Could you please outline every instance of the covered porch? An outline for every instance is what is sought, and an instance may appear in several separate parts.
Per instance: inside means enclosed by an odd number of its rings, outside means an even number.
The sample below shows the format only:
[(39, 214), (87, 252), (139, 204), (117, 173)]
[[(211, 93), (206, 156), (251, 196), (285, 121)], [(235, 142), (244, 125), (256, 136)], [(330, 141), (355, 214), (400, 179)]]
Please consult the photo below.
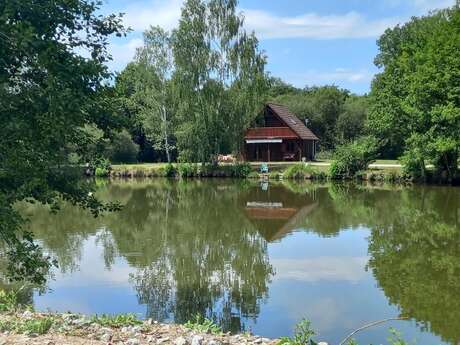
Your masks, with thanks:
[(275, 139), (245, 139), (245, 149), (244, 156), (245, 160), (257, 162), (288, 161), (301, 161), (303, 157), (307, 160), (312, 160), (315, 154), (315, 142), (311, 141), (295, 139), (284, 139), (279, 138)]

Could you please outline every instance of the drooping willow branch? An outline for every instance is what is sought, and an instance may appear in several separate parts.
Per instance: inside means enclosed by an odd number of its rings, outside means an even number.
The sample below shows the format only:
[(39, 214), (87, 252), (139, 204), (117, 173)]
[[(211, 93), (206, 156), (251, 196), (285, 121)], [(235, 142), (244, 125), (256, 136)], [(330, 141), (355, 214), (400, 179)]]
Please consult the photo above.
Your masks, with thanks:
[(339, 345), (343, 345), (351, 338), (357, 333), (368, 328), (369, 328), (391, 321), (397, 321), (406, 320), (409, 318), (407, 317), (398, 317), (396, 318), (390, 318), (373, 322), (365, 325), (357, 329), (352, 332), (344, 339), (339, 343)]

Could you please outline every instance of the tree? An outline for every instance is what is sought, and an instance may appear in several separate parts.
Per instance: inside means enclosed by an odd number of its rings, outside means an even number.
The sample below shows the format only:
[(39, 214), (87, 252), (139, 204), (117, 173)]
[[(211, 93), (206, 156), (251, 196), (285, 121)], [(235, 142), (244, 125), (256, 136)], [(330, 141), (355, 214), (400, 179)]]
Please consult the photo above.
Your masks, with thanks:
[(147, 133), (150, 138), (155, 144), (155, 148), (165, 150), (167, 161), (171, 163), (171, 151), (174, 147), (171, 142), (172, 131), (171, 124), (173, 120), (174, 111), (172, 99), (172, 84), (170, 80), (173, 72), (174, 64), (173, 60), (170, 34), (159, 27), (152, 27), (144, 33), (144, 46), (138, 48), (135, 60), (142, 73), (140, 83), (137, 87), (136, 96), (137, 100), (142, 102), (141, 111), (141, 118)]
[(360, 96), (352, 95), (345, 100), (343, 113), (340, 114), (337, 120), (336, 125), (337, 140), (342, 143), (352, 141), (364, 134), (367, 118), (369, 106), (368, 96)]
[[(74, 146), (82, 157), (89, 142), (83, 127), (88, 124), (93, 124), (106, 131), (118, 124), (113, 114), (112, 102), (108, 101), (104, 82), (110, 75), (105, 64), (110, 58), (107, 49), (109, 35), (124, 35), (120, 15), (101, 16), (97, 13), (101, 3), (97, 1), (76, 0), (71, 2), (62, 0), (24, 1), (5, 0), (0, 3), (0, 50), (2, 54), (0, 61), (0, 173), (0, 236), (7, 246), (10, 275), (12, 279), (28, 279), (42, 283), (51, 263), (43, 255), (40, 247), (34, 242), (31, 234), (22, 227), (24, 220), (12, 205), (22, 201), (39, 202), (51, 205), (53, 210), (59, 209), (59, 201), (63, 199), (92, 210), (95, 215), (105, 210), (117, 209), (117, 205), (100, 203), (90, 192), (91, 187), (79, 181), (79, 173), (73, 173), (72, 166), (67, 157), (65, 147)], [(77, 52), (85, 52), (84, 57)]]
[(243, 28), (243, 17), (236, 13), (237, 0), (187, 0), (184, 5), (178, 29), (174, 30), (172, 42), (175, 65), (174, 81), (178, 103), (178, 115), (180, 122), (176, 134), (181, 158), (185, 160), (207, 162), (215, 159), (216, 155), (233, 144), (242, 140), (243, 131), (262, 104), (265, 84), (265, 57), (258, 49), (258, 42), (254, 34), (247, 34)]
[[(409, 23), (386, 31), (379, 41), (380, 52), (376, 59), (376, 65), (384, 70), (373, 81), (371, 96), (373, 105), (369, 117), (369, 128), (382, 143), (383, 152), (388, 156), (411, 155), (411, 151), (417, 155), (424, 154), (417, 158), (424, 166), (426, 161), (431, 161), (447, 179), (452, 179), (457, 171), (457, 162), (459, 155), (460, 139), (460, 11), (458, 7), (442, 10), (421, 18), (413, 18)], [(422, 141), (425, 150), (416, 150)]]
[(105, 155), (109, 158), (112, 163), (133, 163), (137, 162), (137, 157), (139, 150), (139, 146), (132, 141), (131, 136), (126, 130), (124, 130), (115, 134), (112, 139), (107, 145), (105, 149)]

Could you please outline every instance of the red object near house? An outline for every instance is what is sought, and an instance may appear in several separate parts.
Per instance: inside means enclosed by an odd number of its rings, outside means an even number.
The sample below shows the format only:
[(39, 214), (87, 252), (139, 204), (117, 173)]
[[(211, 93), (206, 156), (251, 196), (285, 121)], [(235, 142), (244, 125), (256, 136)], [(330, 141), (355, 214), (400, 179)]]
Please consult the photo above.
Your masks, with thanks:
[(300, 120), (283, 105), (272, 103), (267, 103), (264, 108), (263, 112), (263, 116), (258, 127), (249, 128), (246, 132), (244, 138), (244, 148), (243, 157), (248, 161), (261, 161), (265, 162), (276, 161), (299, 161), (303, 159), (308, 160), (314, 160), (316, 153), (316, 147), (319, 140), (317, 136)]

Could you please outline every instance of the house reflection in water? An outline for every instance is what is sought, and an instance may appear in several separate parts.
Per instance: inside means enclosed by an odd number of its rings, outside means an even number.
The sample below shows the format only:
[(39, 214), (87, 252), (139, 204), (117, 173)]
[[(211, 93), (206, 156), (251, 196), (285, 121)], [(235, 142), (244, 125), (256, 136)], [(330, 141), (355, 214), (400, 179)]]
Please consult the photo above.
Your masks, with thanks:
[(245, 214), (258, 230), (261, 235), (269, 242), (278, 241), (290, 233), (302, 227), (306, 218), (318, 205), (314, 195), (310, 195), (305, 193), (295, 193), (281, 185), (273, 185), (266, 183), (262, 183), (261, 186), (255, 186), (249, 189), (243, 198), (244, 208)]

